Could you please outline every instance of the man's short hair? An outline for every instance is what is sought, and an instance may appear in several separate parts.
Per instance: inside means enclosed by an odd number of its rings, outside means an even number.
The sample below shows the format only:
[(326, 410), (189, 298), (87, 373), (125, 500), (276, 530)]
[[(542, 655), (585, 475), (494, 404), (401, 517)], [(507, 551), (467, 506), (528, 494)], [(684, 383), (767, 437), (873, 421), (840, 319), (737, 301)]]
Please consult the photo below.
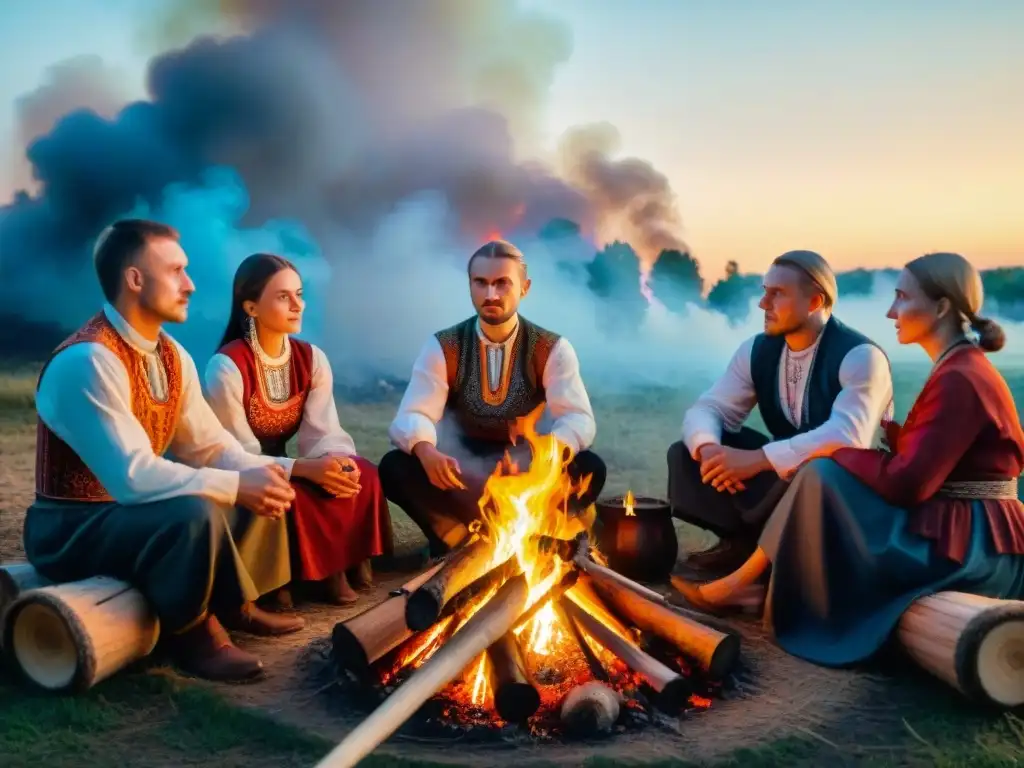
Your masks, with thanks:
[(122, 283), (122, 277), (126, 268), (134, 262), (153, 238), (165, 238), (177, 241), (180, 237), (178, 231), (163, 223), (141, 219), (124, 219), (116, 222), (106, 228), (97, 239), (93, 254), (96, 273), (105, 299), (112, 303), (117, 299)]
[(806, 250), (793, 250), (785, 253), (773, 260), (773, 265), (789, 267), (796, 270), (808, 286), (822, 294), (825, 308), (830, 310), (834, 305), (838, 297), (837, 281), (834, 272), (826, 260), (818, 253)]
[(478, 248), (470, 258), (467, 265), (467, 273), (471, 273), (473, 263), (478, 258), (502, 258), (511, 259), (520, 265), (524, 279), (527, 274), (527, 263), (522, 252), (510, 242), (503, 240), (493, 240)]

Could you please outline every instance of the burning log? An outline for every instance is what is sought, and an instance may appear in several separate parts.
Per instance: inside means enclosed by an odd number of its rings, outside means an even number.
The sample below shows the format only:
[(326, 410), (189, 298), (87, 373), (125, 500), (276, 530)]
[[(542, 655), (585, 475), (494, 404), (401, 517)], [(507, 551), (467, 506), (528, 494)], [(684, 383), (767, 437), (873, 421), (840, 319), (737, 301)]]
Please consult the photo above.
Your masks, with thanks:
[(541, 700), (539, 692), (528, 672), (523, 652), (518, 640), (513, 632), (509, 631), (490, 646), (487, 652), (490, 663), (490, 685), (493, 692), (495, 707), (500, 717), (510, 723), (523, 722), (535, 713), (540, 706)]
[(955, 688), (972, 700), (1001, 708), (1011, 708), (1024, 704), (1024, 601), (995, 599), (958, 592), (944, 592), (919, 599), (902, 614), (897, 631), (899, 641), (909, 656), (924, 669)]
[(406, 624), (406, 607), (409, 595), (427, 581), (444, 566), (440, 563), (406, 583), (381, 603), (347, 620), (336, 624), (332, 633), (333, 657), (340, 670), (348, 670), (366, 680), (373, 663), (415, 634)]
[(512, 557), (504, 563), (492, 569), (460, 591), (456, 595), (446, 602), (439, 615), (438, 620), (463, 613), (471, 606), (498, 588), (509, 579), (519, 574), (522, 570), (516, 557)]
[(698, 662), (700, 666), (714, 678), (721, 679), (734, 669), (739, 657), (740, 639), (737, 635), (720, 632), (672, 610), (660, 595), (658, 601), (651, 600), (642, 592), (625, 587), (619, 579), (609, 579), (605, 573), (608, 569), (589, 567), (584, 579), (593, 582), (599, 593), (607, 599), (613, 609), (638, 628), (655, 634), (670, 642), (681, 651)]
[(588, 736), (597, 733), (608, 733), (620, 715), (620, 695), (602, 682), (590, 681), (574, 688), (566, 697), (561, 708), (560, 718), (570, 732), (580, 736)]
[(691, 691), (685, 679), (668, 667), (641, 650), (633, 641), (623, 638), (597, 618), (586, 611), (575, 601), (564, 603), (565, 610), (584, 632), (605, 648), (617, 656), (632, 669), (641, 675), (658, 695), (658, 705), (663, 709), (670, 712), (678, 711), (689, 698)]
[(608, 682), (610, 677), (581, 631), (578, 624), (574, 620), (565, 607), (565, 597), (555, 602), (555, 610), (560, 620), (569, 630), (577, 644), (592, 674), (597, 681)]
[(635, 635), (608, 609), (603, 600), (594, 589), (592, 580), (580, 578), (574, 588), (565, 596), (586, 612), (600, 621), (623, 639), (632, 642)]
[(492, 544), (476, 536), (457, 550), (452, 552), (442, 568), (409, 596), (406, 606), (406, 625), (414, 631), (421, 631), (431, 626), (439, 619), (446, 604), (465, 588), (487, 573), (492, 553)]
[(457, 676), (478, 656), (509, 631), (527, 607), (529, 590), (525, 576), (521, 574), (506, 582), (490, 600), (476, 613), (421, 667), (417, 670), (318, 764), (318, 768), (348, 768), (355, 765), (392, 734), (432, 696)]

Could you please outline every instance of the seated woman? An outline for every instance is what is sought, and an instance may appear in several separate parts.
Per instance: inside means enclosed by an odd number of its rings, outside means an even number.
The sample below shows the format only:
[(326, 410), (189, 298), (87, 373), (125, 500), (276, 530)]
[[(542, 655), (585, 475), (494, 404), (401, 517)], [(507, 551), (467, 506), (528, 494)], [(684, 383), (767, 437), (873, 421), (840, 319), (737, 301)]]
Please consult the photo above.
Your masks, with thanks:
[[(920, 345), (935, 363), (903, 426), (885, 424), (889, 450), (841, 448), (828, 459), (814, 459), (798, 472), (760, 539), (758, 551), (733, 574), (700, 586), (673, 579), (690, 604), (712, 613), (756, 600), (758, 591), (765, 604), (765, 619), (783, 650), (821, 665), (838, 666), (861, 662), (881, 648), (907, 608), (919, 597), (950, 589), (999, 598), (1024, 598), (1024, 506), (1018, 499), (1018, 478), (1024, 470), (1024, 435), (1009, 387), (984, 353), (998, 351), (1005, 344), (1002, 330), (994, 321), (979, 317), (983, 293), (979, 273), (962, 256), (939, 252), (910, 261), (900, 275), (888, 317), (894, 320), (899, 343)], [(979, 333), (977, 344), (965, 336), (966, 324)], [(767, 590), (757, 584), (770, 568)]]
[[(358, 600), (347, 576), (369, 583), (369, 558), (391, 550), (391, 522), (375, 465), (357, 456), (353, 440), (340, 425), (333, 393), (333, 378), (330, 364), (321, 349), (291, 336), (300, 330), (304, 305), (301, 279), (293, 264), (276, 255), (256, 254), (245, 259), (235, 274), (230, 318), (219, 349), (207, 365), (205, 381), (212, 408), (226, 429), (251, 453), (284, 456), (286, 444), (296, 434), (298, 458), (291, 468), (291, 482), (297, 496), (289, 513), (293, 579), (324, 583), (329, 601), (342, 604)], [(286, 607), (292, 602), (289, 589), (278, 593), (279, 602)]]

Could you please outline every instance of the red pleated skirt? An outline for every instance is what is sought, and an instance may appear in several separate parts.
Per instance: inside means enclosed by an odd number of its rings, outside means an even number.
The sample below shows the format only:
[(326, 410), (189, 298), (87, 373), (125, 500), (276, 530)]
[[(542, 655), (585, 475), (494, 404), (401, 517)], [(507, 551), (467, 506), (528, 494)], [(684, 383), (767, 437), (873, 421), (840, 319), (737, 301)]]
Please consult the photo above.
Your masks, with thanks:
[(295, 577), (303, 580), (318, 581), (355, 566), (367, 558), (391, 552), (392, 546), (392, 530), (388, 506), (381, 487), (376, 465), (360, 457), (352, 457), (360, 472), (361, 491), (357, 496), (347, 499), (336, 498), (315, 484), (299, 479), (291, 481), (297, 495), (290, 512), (293, 522), (293, 571), (297, 570)]

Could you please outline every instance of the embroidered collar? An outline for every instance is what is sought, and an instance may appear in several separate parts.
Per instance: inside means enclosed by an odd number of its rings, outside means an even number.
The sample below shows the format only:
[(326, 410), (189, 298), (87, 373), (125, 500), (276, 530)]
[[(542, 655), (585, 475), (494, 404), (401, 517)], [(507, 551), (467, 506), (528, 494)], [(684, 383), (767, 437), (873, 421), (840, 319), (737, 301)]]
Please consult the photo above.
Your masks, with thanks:
[(126, 319), (109, 303), (104, 303), (103, 308), (104, 315), (121, 337), (130, 345), (143, 354), (155, 354), (158, 346), (158, 340), (149, 340), (144, 337), (128, 323)]
[(476, 322), (476, 330), (478, 337), (487, 347), (504, 349), (514, 342), (517, 336), (520, 326), (519, 322), (517, 317), (515, 326), (509, 335), (504, 341), (498, 342), (492, 341), (483, 334), (479, 317)]

